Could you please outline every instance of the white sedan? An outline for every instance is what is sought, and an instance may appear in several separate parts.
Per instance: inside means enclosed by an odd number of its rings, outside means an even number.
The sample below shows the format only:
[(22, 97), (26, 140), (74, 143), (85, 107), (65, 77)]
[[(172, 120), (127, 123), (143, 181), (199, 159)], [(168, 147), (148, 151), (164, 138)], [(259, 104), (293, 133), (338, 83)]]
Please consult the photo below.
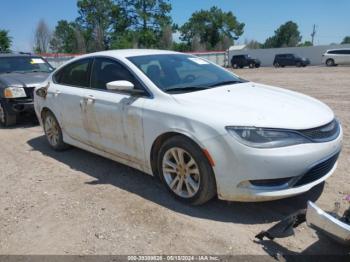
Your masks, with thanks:
[(190, 204), (202, 204), (216, 195), (221, 199), (236, 201), (260, 201), (284, 198), (305, 192), (326, 179), (334, 172), (341, 148), (342, 130), (331, 109), (320, 101), (307, 96), (286, 90), (247, 81), (218, 66), (198, 57), (169, 51), (149, 50), (119, 50), (88, 54), (70, 61), (53, 72), (45, 85), (35, 91), (35, 108), (37, 116), (43, 127), (49, 144), (56, 150), (62, 150), (72, 145), (106, 157), (135, 168), (151, 175), (159, 176), (168, 190), (177, 198)]

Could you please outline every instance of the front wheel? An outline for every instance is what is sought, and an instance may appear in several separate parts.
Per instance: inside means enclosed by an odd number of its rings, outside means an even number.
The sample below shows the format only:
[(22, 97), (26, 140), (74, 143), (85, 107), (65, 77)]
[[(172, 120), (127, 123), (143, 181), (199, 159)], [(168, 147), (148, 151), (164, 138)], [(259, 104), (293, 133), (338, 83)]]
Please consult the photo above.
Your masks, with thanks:
[(43, 120), (43, 124), (44, 130), (47, 140), (52, 148), (57, 151), (61, 151), (67, 149), (68, 145), (63, 142), (63, 137), (61, 128), (55, 116), (49, 111), (48, 111), (44, 113)]
[(216, 193), (216, 186), (214, 174), (208, 160), (200, 147), (190, 140), (181, 136), (175, 136), (166, 141), (161, 148), (158, 159), (158, 168), (161, 179), (172, 195), (180, 201), (195, 205), (203, 204), (213, 198)]
[(14, 114), (10, 114), (6, 108), (3, 102), (1, 100), (0, 102), (0, 125), (3, 127), (8, 127), (16, 124), (17, 120), (17, 116)]

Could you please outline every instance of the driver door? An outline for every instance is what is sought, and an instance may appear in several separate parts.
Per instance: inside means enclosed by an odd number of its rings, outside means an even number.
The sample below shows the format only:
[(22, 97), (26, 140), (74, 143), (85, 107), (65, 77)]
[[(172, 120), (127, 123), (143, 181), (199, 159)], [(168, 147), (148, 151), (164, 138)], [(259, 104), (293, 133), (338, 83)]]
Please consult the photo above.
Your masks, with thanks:
[(144, 161), (144, 143), (143, 138), (142, 107), (144, 102), (147, 97), (140, 95), (135, 96), (131, 93), (106, 90), (106, 84), (113, 81), (124, 80), (129, 81), (134, 84), (135, 89), (141, 92), (142, 88), (141, 85), (129, 71), (120, 63), (113, 59), (102, 57), (96, 57), (93, 62), (91, 78), (91, 88), (88, 92), (88, 101), (84, 106), (84, 110), (85, 118), (88, 119), (86, 128), (91, 146), (114, 155), (124, 160), (143, 165)]

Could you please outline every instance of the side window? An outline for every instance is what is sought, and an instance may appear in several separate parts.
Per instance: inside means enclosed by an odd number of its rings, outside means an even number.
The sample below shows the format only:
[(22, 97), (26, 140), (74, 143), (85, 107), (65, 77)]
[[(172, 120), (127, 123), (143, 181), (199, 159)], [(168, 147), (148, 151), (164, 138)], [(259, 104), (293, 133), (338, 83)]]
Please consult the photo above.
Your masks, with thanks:
[(72, 63), (66, 66), (59, 71), (54, 77), (55, 81), (60, 84), (81, 87), (89, 88), (90, 86), (90, 77), (91, 59), (83, 59)]
[(92, 70), (91, 81), (91, 87), (95, 89), (107, 90), (107, 83), (114, 81), (125, 80), (130, 82), (134, 84), (135, 89), (144, 91), (144, 89), (137, 79), (131, 74), (129, 70), (124, 67), (123, 65), (112, 59), (106, 58), (101, 58), (97, 57), (94, 61)]
[(350, 54), (350, 50), (339, 50), (340, 52), (340, 54), (345, 55), (346, 55)]

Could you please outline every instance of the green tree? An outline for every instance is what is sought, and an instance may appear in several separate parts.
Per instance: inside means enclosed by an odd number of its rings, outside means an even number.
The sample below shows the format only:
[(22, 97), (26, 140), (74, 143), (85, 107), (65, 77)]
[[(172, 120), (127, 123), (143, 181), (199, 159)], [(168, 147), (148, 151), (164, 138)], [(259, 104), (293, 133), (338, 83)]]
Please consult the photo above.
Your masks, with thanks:
[(313, 46), (313, 45), (311, 41), (306, 41), (303, 43), (298, 44), (298, 47), (308, 47)]
[(86, 41), (88, 51), (94, 51), (110, 49), (109, 48), (111, 38), (112, 26), (114, 20), (117, 7), (112, 0), (78, 0), (77, 4), (79, 16), (76, 21), (81, 27), (85, 32)]
[(173, 44), (172, 48), (174, 51), (183, 52), (187, 52), (191, 51), (191, 47), (188, 43), (184, 42), (173, 42)]
[(350, 36), (346, 36), (341, 43), (342, 44), (350, 44)]
[(263, 46), (265, 48), (270, 48), (291, 47), (296, 47), (301, 40), (302, 38), (298, 29), (298, 25), (292, 21), (289, 21), (282, 25), (275, 31), (275, 35), (266, 39), (266, 40)]
[(72, 22), (69, 22), (65, 20), (60, 20), (57, 25), (54, 31), (52, 39), (50, 43), (50, 47), (52, 51), (59, 53), (84, 53), (86, 50), (85, 43), (84, 34), (76, 23)]
[(170, 12), (172, 8), (168, 0), (119, 0), (115, 2), (123, 11), (124, 17), (127, 17), (126, 23), (128, 24), (127, 30), (136, 32), (136, 38), (134, 34), (134, 41), (136, 41), (138, 46), (146, 48), (155, 47), (159, 47), (159, 39), (163, 37), (163, 44), (169, 40), (169, 26), (171, 29), (172, 21), (170, 16)]
[(193, 42), (196, 42), (199, 40), (200, 44), (196, 43), (194, 46), (202, 47), (200, 46), (204, 45), (208, 50), (219, 49), (225, 49), (232, 45), (236, 39), (243, 34), (245, 24), (239, 22), (232, 12), (224, 12), (219, 8), (214, 6), (207, 10), (201, 10), (193, 13), (189, 21), (184, 24), (180, 29), (182, 35), (181, 39), (186, 42), (193, 47)]
[(255, 40), (249, 40), (251, 41), (246, 40), (245, 43), (246, 47), (250, 49), (258, 49), (262, 47), (262, 44)]
[(10, 52), (10, 48), (12, 43), (12, 39), (9, 35), (9, 31), (4, 30), (0, 30), (0, 52)]

